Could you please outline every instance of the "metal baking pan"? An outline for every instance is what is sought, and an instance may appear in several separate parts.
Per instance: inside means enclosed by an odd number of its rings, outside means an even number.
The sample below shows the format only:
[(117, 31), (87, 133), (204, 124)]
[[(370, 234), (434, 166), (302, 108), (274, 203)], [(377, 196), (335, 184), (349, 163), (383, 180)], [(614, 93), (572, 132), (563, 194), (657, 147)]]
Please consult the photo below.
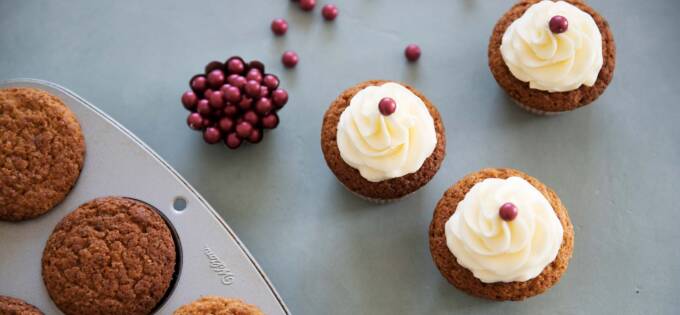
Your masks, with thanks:
[(18, 79), (0, 82), (0, 87), (31, 87), (44, 90), (62, 99), (78, 117), (84, 134), (87, 147), (86, 160), (78, 182), (64, 201), (48, 213), (35, 219), (17, 223), (0, 222), (0, 294), (17, 297), (35, 305), (47, 314), (61, 314), (48, 295), (41, 278), (41, 258), (45, 243), (56, 224), (67, 214), (89, 200), (104, 196), (126, 196), (146, 202), (158, 209), (166, 218), (175, 231), (180, 243), (178, 261), (182, 263), (167, 297), (156, 310), (156, 314), (171, 314), (175, 309), (204, 295), (215, 295), (239, 298), (262, 309), (267, 315), (289, 314), (285, 304), (255, 260), (228, 225), (188, 183), (160, 157), (130, 132), (104, 113), (74, 93), (54, 83), (32, 79)]

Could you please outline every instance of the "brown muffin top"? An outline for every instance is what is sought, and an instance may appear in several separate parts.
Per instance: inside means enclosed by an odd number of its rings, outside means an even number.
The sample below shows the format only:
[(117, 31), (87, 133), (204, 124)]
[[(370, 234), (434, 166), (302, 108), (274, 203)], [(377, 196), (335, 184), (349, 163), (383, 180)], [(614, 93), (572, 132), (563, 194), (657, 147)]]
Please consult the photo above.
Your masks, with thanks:
[(331, 104), (324, 116), (321, 134), (321, 145), (325, 160), (331, 170), (342, 184), (352, 191), (367, 198), (383, 200), (397, 199), (415, 191), (431, 180), (440, 167), (444, 159), (446, 143), (444, 126), (438, 110), (421, 92), (405, 84), (400, 83), (420, 98), (427, 107), (434, 121), (437, 138), (437, 144), (433, 152), (425, 161), (418, 171), (404, 176), (378, 182), (371, 182), (362, 177), (359, 171), (348, 164), (341, 157), (337, 143), (337, 127), (342, 113), (349, 104), (353, 96), (366, 87), (374, 85), (378, 86), (391, 81), (379, 80), (371, 80), (356, 85), (344, 91)]
[(157, 304), (165, 294), (169, 287), (175, 270), (176, 256), (175, 246), (170, 229), (160, 215), (147, 204), (133, 199), (118, 197), (105, 197), (93, 200), (81, 206), (62, 219), (48, 239), (42, 258), (42, 276), (48, 292), (55, 304), (66, 314), (148, 314)]
[(0, 220), (17, 221), (36, 217), (47, 212), (64, 199), (77, 180), (84, 162), (85, 142), (78, 122), (75, 116), (60, 99), (41, 90), (30, 88), (9, 88), (0, 90)]
[(503, 60), (500, 49), (503, 35), (512, 22), (522, 16), (529, 7), (541, 0), (521, 0), (502, 16), (493, 29), (488, 48), (488, 63), (494, 77), (500, 86), (514, 99), (525, 106), (545, 112), (558, 112), (572, 110), (591, 103), (601, 95), (612, 80), (616, 61), (616, 49), (614, 39), (606, 20), (593, 9), (580, 0), (565, 0), (592, 16), (599, 29), (602, 36), (603, 64), (595, 84), (591, 87), (583, 85), (574, 90), (565, 92), (549, 92), (530, 88), (528, 82), (522, 82), (513, 75)]
[(4, 296), (0, 295), (0, 315), (43, 315), (43, 313), (36, 307), (22, 300), (8, 296)]
[(214, 296), (205, 296), (189, 304), (182, 306), (173, 313), (175, 315), (262, 315), (265, 314), (256, 307), (256, 306), (248, 304), (238, 299), (226, 298)]
[[(573, 251), (573, 243), (574, 231), (567, 210), (555, 192), (536, 179), (518, 170), (488, 168), (468, 175), (447, 190), (436, 206), (429, 231), (429, 240), (430, 250), (435, 264), (443, 276), (453, 285), (459, 289), (471, 295), (494, 300), (521, 300), (542, 293), (557, 283), (566, 270)], [(513, 176), (521, 177), (526, 180), (543, 194), (550, 203), (559, 219), (564, 230), (562, 243), (555, 260), (551, 263), (536, 277), (524, 282), (506, 282), (485, 283), (474, 277), (473, 273), (458, 263), (446, 244), (445, 225), (449, 218), (455, 213), (458, 203), (464, 199), (466, 193), (477, 183), (487, 178), (498, 178), (505, 179)]]

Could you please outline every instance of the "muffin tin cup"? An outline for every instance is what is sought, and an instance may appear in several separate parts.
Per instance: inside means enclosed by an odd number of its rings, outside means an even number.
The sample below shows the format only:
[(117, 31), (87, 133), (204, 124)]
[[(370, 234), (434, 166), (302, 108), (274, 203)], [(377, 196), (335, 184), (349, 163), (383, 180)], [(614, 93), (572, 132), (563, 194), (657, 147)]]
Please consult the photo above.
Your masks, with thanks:
[(214, 295), (241, 299), (260, 308), (264, 313), (274, 315), (289, 314), (288, 309), (258, 264), (228, 225), (184, 179), (139, 139), (104, 113), (74, 93), (58, 85), (45, 81), (29, 79), (19, 79), (0, 82), (0, 87), (29, 87), (41, 89), (60, 98), (77, 116), (84, 134), (87, 148), (85, 163), (78, 181), (64, 201), (49, 212), (37, 218), (21, 222), (10, 222), (0, 221), (0, 238), (2, 245), (0, 260), (0, 293), (28, 301), (39, 308), (46, 314), (62, 314), (48, 295), (41, 274), (41, 259), (46, 242), (59, 221), (81, 205), (95, 198), (109, 196), (121, 196), (136, 199), (149, 204), (159, 212), (173, 231), (178, 255), (174, 283), (167, 291), (166, 296), (156, 307), (155, 314), (170, 314), (180, 306), (195, 300), (204, 295)]

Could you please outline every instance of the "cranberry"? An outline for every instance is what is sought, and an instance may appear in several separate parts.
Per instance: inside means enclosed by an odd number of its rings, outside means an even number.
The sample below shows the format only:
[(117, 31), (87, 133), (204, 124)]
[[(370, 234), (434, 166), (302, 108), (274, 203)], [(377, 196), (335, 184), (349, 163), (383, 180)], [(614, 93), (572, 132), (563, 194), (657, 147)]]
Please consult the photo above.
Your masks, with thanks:
[(226, 133), (232, 131), (232, 130), (234, 127), (234, 122), (231, 118), (227, 117), (224, 117), (219, 120), (218, 125), (221, 130)]
[(238, 107), (232, 104), (228, 104), (223, 110), (224, 115), (229, 116), (227, 117), (232, 117), (238, 114)]
[(286, 20), (281, 18), (277, 18), (272, 21), (271, 26), (271, 30), (277, 35), (281, 36), (285, 34), (287, 32), (288, 28), (288, 24)]
[(260, 129), (253, 129), (248, 138), (247, 137), (248, 142), (255, 144), (260, 142), (262, 140), (263, 136), (262, 130)]
[(220, 130), (214, 127), (209, 127), (204, 130), (203, 134), (203, 138), (207, 143), (212, 144), (219, 142), (221, 139), (221, 135)]
[(379, 110), (383, 116), (388, 116), (392, 114), (396, 111), (396, 107), (397, 105), (394, 99), (393, 99), (389, 97), (385, 97), (380, 100), (379, 105)]
[(246, 93), (247, 94), (253, 97), (255, 97), (259, 96), (260, 92), (260, 83), (254, 80), (251, 80), (247, 81), (245, 86), (244, 89)]
[(207, 79), (210, 86), (214, 88), (218, 88), (221, 87), (224, 83), (225, 78), (223, 73), (222, 70), (217, 69), (212, 71), (208, 74), (208, 75)]
[(204, 116), (203, 115), (202, 127), (204, 128), (211, 127), (215, 125), (215, 123), (211, 118)]
[(191, 113), (187, 118), (187, 123), (189, 127), (195, 130), (198, 130), (202, 129), (202, 124), (203, 120), (202, 116), (198, 113)]
[(511, 221), (515, 219), (517, 217), (518, 213), (518, 209), (515, 204), (508, 202), (502, 205), (499, 210), (499, 215), (503, 220), (507, 221)]
[(263, 77), (263, 81), (262, 83), (266, 86), (271, 90), (272, 90), (276, 89), (279, 85), (280, 82), (277, 76), (270, 74), (268, 74)]
[(232, 74), (227, 78), (227, 82), (231, 85), (236, 87), (240, 89), (244, 87), (242, 86), (245, 86), (247, 80), (243, 76), (236, 74)]
[(256, 111), (262, 114), (265, 114), (269, 112), (273, 109), (273, 105), (270, 99), (265, 97), (263, 97), (258, 100), (256, 104)]
[(568, 27), (568, 21), (565, 16), (557, 15), (551, 18), (549, 22), (549, 28), (553, 33), (558, 34), (562, 33), (567, 31)]
[(299, 0), (299, 5), (301, 9), (305, 11), (309, 11), (313, 10), (316, 4), (316, 0)]
[(211, 89), (206, 89), (203, 94), (205, 99), (209, 99), (211, 95), (213, 92), (213, 90)]
[(264, 97), (268, 97), (269, 95), (269, 90), (266, 86), (262, 85), (261, 84), (260, 89), (259, 97), (263, 98)]
[(299, 57), (298, 57), (297, 53), (296, 53), (292, 51), (287, 51), (283, 53), (282, 58), (282, 63), (283, 63), (285, 67), (290, 68), (295, 67), (299, 61)]
[(223, 97), (223, 93), (220, 91), (215, 91), (210, 95), (209, 99), (209, 103), (213, 108), (220, 109), (224, 107), (225, 105)]
[(225, 145), (231, 149), (236, 149), (241, 145), (242, 141), (235, 132), (231, 132), (233, 133), (229, 133), (225, 139)]
[(335, 19), (338, 15), (339, 13), (338, 9), (335, 5), (331, 4), (328, 4), (323, 6), (322, 11), (322, 15), (326, 20), (331, 21)]
[(244, 96), (238, 104), (241, 109), (246, 110), (250, 109), (253, 103), (253, 99), (251, 97), (245, 96)]
[(418, 60), (420, 58), (421, 54), (421, 50), (419, 46), (415, 44), (409, 44), (406, 48), (404, 53), (406, 57), (409, 61), (414, 62)]
[(196, 95), (193, 91), (187, 91), (182, 95), (181, 100), (182, 103), (186, 109), (190, 110), (194, 110), (198, 101), (198, 97)]
[(285, 90), (281, 89), (277, 89), (272, 92), (272, 100), (277, 109), (281, 108), (287, 103), (288, 99), (288, 94)]
[(201, 114), (206, 115), (210, 114), (212, 111), (211, 107), (208, 100), (207, 99), (203, 99), (197, 102), (197, 112)]
[(203, 76), (196, 76), (191, 82), (191, 86), (194, 91), (199, 92), (203, 92), (207, 87), (207, 79)]
[(259, 117), (255, 111), (249, 110), (243, 114), (243, 120), (249, 123), (253, 126), (256, 126), (259, 122)]
[(249, 136), (253, 129), (252, 125), (248, 122), (247, 121), (243, 121), (239, 123), (238, 123), (236, 127), (236, 132), (240, 138), (246, 138)]
[(245, 65), (243, 61), (239, 58), (232, 58), (227, 61), (227, 69), (230, 74), (242, 74), (245, 69)]
[(240, 89), (234, 86), (228, 85), (230, 86), (224, 85), (227, 87), (223, 89), (224, 97), (226, 100), (232, 103), (236, 103), (240, 102), (241, 98), (241, 93)]
[(272, 113), (265, 115), (262, 119), (262, 126), (267, 129), (272, 129), (276, 128), (279, 122), (278, 116), (274, 113)]
[(255, 68), (253, 68), (249, 70), (246, 76), (246, 80), (251, 81), (249, 80), (253, 80), (259, 83), (261, 83), (263, 79), (262, 73), (259, 69)]

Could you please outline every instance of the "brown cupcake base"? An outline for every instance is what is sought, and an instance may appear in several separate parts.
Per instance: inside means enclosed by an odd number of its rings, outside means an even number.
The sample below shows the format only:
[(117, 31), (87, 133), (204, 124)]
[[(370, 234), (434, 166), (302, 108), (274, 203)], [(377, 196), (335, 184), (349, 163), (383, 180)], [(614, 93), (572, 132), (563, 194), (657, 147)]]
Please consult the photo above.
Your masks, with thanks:
[(15, 315), (43, 315), (43, 312), (36, 307), (20, 299), (7, 296), (0, 295), (0, 314)]
[(241, 300), (229, 298), (225, 298), (216, 296), (205, 296), (189, 304), (182, 306), (175, 311), (172, 315), (204, 315), (208, 314), (239, 315), (263, 315), (264, 313), (255, 306), (246, 303)]
[(324, 116), (321, 133), (321, 145), (325, 160), (333, 173), (348, 190), (368, 200), (375, 202), (388, 202), (402, 198), (414, 192), (431, 180), (440, 167), (445, 155), (446, 140), (444, 126), (439, 113), (434, 105), (421, 93), (415, 89), (403, 83), (399, 83), (407, 88), (423, 100), (434, 120), (437, 139), (437, 144), (434, 151), (425, 161), (418, 171), (404, 176), (378, 182), (371, 182), (362, 177), (359, 171), (346, 163), (341, 157), (337, 143), (337, 127), (342, 113), (349, 104), (354, 95), (368, 86), (378, 86), (391, 81), (379, 80), (371, 80), (356, 85), (346, 90), (332, 102)]
[(580, 0), (565, 0), (592, 16), (599, 29), (602, 36), (603, 64), (595, 84), (590, 87), (583, 85), (572, 91), (553, 93), (530, 88), (528, 82), (522, 82), (513, 75), (503, 60), (500, 48), (503, 35), (512, 22), (521, 17), (528, 8), (541, 0), (521, 0), (502, 16), (493, 29), (488, 48), (488, 59), (489, 67), (495, 79), (502, 88), (525, 109), (530, 108), (532, 113), (556, 113), (570, 111), (589, 104), (598, 98), (605, 90), (613, 78), (616, 60), (616, 49), (614, 39), (607, 21), (592, 8)]
[[(567, 269), (573, 250), (574, 231), (568, 215), (568, 211), (555, 192), (536, 179), (518, 170), (488, 168), (468, 175), (447, 190), (436, 206), (429, 231), (429, 240), (430, 250), (435, 264), (445, 279), (457, 288), (471, 295), (493, 300), (520, 300), (540, 294), (556, 284)], [(447, 246), (444, 227), (449, 218), (455, 213), (458, 204), (475, 184), (487, 178), (504, 178), (517, 176), (526, 180), (541, 192), (551, 204), (562, 225), (564, 230), (562, 243), (555, 260), (551, 263), (535, 278), (522, 282), (507, 282), (485, 283), (474, 277), (472, 272), (459, 264)]]

